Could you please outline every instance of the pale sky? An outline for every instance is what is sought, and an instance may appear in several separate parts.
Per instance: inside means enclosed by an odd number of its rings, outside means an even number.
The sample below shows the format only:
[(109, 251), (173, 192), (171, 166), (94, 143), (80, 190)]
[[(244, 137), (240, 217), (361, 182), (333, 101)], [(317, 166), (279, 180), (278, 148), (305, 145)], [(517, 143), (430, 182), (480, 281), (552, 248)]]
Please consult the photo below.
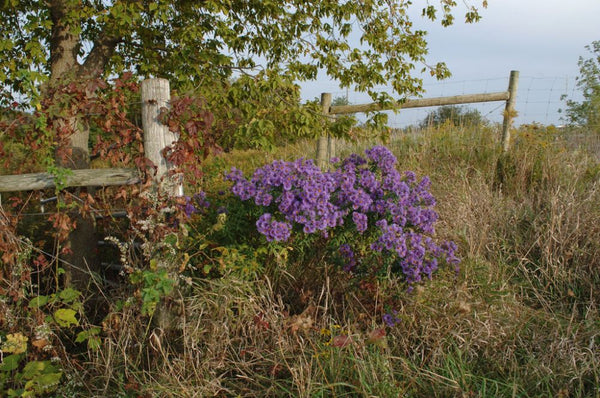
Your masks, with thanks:
[[(519, 70), (521, 76), (517, 98), (518, 123), (539, 122), (561, 124), (558, 108), (565, 106), (560, 100), (560, 94), (576, 95), (574, 88), (574, 79), (578, 74), (578, 56), (591, 57), (585, 46), (596, 40), (600, 40), (600, 0), (488, 0), (488, 8), (481, 10), (482, 20), (474, 24), (464, 24), (459, 16), (460, 8), (456, 9), (455, 15), (457, 19), (454, 25), (444, 28), (417, 15), (414, 19), (415, 27), (428, 31), (429, 54), (427, 63), (446, 62), (453, 75), (442, 83), (424, 76), (426, 92), (425, 97), (499, 91), (506, 90), (510, 70)], [(316, 83), (303, 84), (303, 98), (308, 99), (319, 97), (321, 91), (330, 91), (337, 97), (347, 94), (325, 76)], [(431, 108), (410, 113), (408, 109), (401, 115), (390, 116), (390, 124), (404, 125), (417, 120)], [(500, 118), (499, 102), (475, 106), (494, 120)], [(349, 92), (348, 97), (351, 103), (371, 102), (367, 96)], [(423, 0), (414, 0), (416, 5)]]

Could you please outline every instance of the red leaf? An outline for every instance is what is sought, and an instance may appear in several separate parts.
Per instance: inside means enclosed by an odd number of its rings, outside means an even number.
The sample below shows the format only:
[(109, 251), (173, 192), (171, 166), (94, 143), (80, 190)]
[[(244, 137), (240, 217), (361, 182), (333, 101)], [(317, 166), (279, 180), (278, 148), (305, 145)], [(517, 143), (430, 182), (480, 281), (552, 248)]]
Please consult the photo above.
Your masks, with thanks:
[(331, 342), (331, 346), (333, 347), (337, 347), (341, 348), (345, 347), (349, 345), (353, 342), (351, 336), (341, 335), (340, 336), (336, 336), (332, 338)]
[(378, 328), (370, 332), (367, 338), (367, 343), (372, 344), (378, 344), (378, 345), (382, 344), (386, 336), (386, 332), (384, 328)]
[(254, 319), (254, 322), (259, 328), (264, 329), (269, 329), (270, 327), (270, 323), (264, 320), (264, 316), (262, 313), (258, 313), (260, 314), (255, 315), (253, 321)]

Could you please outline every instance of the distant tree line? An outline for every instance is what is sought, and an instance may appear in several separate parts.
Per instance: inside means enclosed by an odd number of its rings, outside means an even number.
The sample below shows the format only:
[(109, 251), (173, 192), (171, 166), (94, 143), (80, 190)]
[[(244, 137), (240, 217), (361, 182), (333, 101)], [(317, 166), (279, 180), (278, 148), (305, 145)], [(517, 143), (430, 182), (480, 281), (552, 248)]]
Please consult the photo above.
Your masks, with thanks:
[(490, 122), (485, 118), (484, 118), (478, 110), (469, 108), (465, 106), (448, 105), (439, 107), (434, 110), (430, 111), (424, 119), (417, 125), (421, 128), (438, 127), (445, 124), (450, 124), (454, 126), (463, 126), (468, 127), (484, 125), (488, 124)]

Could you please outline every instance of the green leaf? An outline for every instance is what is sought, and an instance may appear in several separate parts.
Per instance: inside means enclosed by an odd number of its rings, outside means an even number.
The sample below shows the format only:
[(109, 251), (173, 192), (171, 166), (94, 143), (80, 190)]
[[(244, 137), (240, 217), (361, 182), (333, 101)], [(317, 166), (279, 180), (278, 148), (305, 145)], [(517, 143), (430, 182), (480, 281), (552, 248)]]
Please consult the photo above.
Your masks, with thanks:
[(62, 377), (62, 372), (57, 372), (51, 373), (45, 372), (42, 374), (38, 375), (34, 378), (30, 379), (25, 385), (25, 393), (21, 396), (32, 396), (30, 397), (38, 396), (41, 394), (45, 394), (49, 393), (53, 391), (57, 388), (60, 381)]
[(79, 291), (71, 288), (66, 288), (60, 292), (59, 296), (62, 301), (66, 303), (70, 303), (78, 299), (81, 294)]
[(77, 336), (76, 341), (78, 343), (80, 343), (90, 338), (99, 334), (101, 330), (99, 327), (93, 327), (93, 328), (79, 332)]
[(40, 295), (31, 299), (28, 305), (28, 308), (38, 308), (48, 303), (49, 299), (48, 296)]
[(57, 372), (57, 368), (49, 361), (29, 361), (23, 369), (22, 374), (23, 379), (30, 380), (42, 374), (49, 373)]
[(16, 397), (23, 397), (25, 393), (25, 390), (23, 389), (19, 389), (13, 390), (15, 389), (9, 389), (7, 393), (9, 398)]
[(101, 341), (100, 337), (96, 336), (90, 336), (90, 337), (88, 340), (88, 348), (92, 350), (92, 351), (96, 351), (100, 349), (101, 345)]
[(166, 244), (174, 248), (178, 246), (178, 238), (176, 234), (173, 233), (166, 236), (165, 235), (164, 241)]
[(79, 321), (75, 318), (76, 311), (69, 309), (59, 309), (54, 312), (54, 320), (62, 327), (69, 327), (75, 325), (75, 326), (79, 325)]
[(20, 360), (23, 358), (23, 354), (13, 354), (4, 357), (2, 362), (0, 365), (0, 371), (9, 372), (14, 370), (18, 368)]
[(89, 331), (85, 330), (78, 333), (75, 341), (76, 343), (80, 343), (86, 341), (89, 337), (90, 336)]

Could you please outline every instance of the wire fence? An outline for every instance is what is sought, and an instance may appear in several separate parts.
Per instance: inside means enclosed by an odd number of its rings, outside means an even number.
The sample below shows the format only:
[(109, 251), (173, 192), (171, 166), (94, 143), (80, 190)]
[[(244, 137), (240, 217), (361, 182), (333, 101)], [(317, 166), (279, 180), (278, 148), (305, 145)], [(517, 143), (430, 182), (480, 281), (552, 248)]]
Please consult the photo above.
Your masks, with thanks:
[[(519, 85), (517, 93), (516, 109), (518, 114), (514, 121), (515, 126), (536, 123), (547, 125), (561, 126), (567, 123), (564, 111), (567, 107), (566, 99), (581, 101), (582, 96), (576, 85), (576, 76), (554, 76), (546, 77), (522, 75), (519, 79)], [(508, 84), (508, 76), (491, 78), (455, 81), (451, 80), (424, 84), (424, 98), (496, 92), (506, 91)], [(403, 128), (420, 124), (434, 108), (418, 108), (414, 109), (405, 109), (398, 112), (386, 112), (388, 116), (389, 126), (395, 128)], [(496, 123), (501, 123), (503, 118), (504, 102), (489, 102), (466, 105), (466, 107), (479, 111), (481, 115), (491, 122)], [(339, 97), (347, 100), (349, 104), (359, 104), (371, 101), (367, 94), (347, 90), (332, 91), (334, 100)], [(379, 87), (374, 91), (392, 93), (393, 89), (389, 87)]]

